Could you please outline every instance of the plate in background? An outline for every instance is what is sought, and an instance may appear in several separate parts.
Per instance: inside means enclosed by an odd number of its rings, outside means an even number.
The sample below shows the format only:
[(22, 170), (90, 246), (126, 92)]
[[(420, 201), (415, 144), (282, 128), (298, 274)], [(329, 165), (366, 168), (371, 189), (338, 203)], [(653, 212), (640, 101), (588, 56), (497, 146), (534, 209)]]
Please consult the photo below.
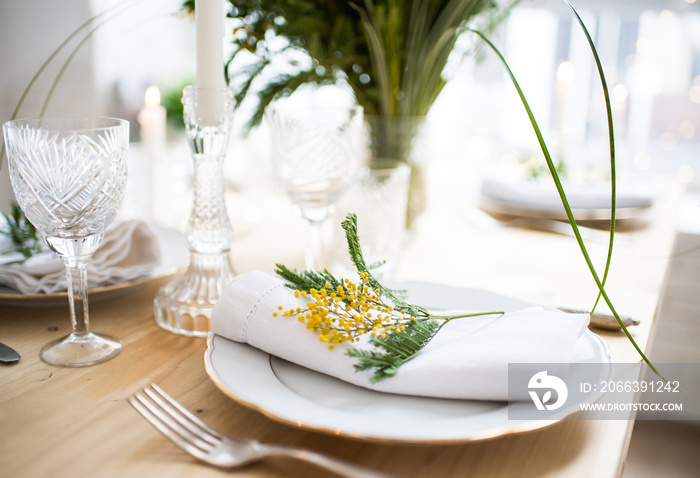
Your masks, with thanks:
[[(153, 228), (154, 233), (159, 243), (161, 254), (161, 263), (153, 269), (148, 276), (116, 284), (88, 289), (88, 296), (91, 303), (109, 300), (123, 296), (138, 287), (173, 274), (187, 263), (189, 256), (189, 250), (186, 238), (184, 234), (176, 230)], [(68, 297), (67, 292), (28, 294), (22, 294), (15, 290), (8, 287), (0, 286), (0, 305), (13, 307), (34, 308), (68, 307)]]

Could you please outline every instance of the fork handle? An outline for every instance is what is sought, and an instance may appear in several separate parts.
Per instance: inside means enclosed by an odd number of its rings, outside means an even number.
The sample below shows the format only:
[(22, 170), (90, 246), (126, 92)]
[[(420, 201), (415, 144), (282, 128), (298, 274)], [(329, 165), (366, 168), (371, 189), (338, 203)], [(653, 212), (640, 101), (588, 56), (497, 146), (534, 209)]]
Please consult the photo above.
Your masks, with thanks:
[(260, 449), (261, 452), (282, 456), (290, 457), (313, 464), (342, 476), (349, 478), (392, 478), (392, 476), (372, 470), (332, 457), (308, 450), (288, 447), (272, 446), (265, 446)]

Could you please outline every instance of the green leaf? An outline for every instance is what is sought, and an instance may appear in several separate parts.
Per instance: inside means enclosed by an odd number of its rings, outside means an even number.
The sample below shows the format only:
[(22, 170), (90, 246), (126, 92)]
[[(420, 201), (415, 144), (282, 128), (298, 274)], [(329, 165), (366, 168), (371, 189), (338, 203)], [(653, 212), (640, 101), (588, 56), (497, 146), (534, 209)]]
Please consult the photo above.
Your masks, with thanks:
[(380, 291), (380, 295), (386, 297), (399, 308), (403, 309), (409, 314), (415, 317), (424, 317), (428, 316), (428, 312), (423, 308), (406, 302), (403, 298), (404, 294), (402, 291), (391, 289), (380, 283), (371, 273), (372, 268), (367, 265), (363, 255), (358, 232), (357, 217), (355, 213), (349, 213), (341, 224), (345, 234), (350, 258), (356, 269), (359, 274), (367, 274), (367, 278), (371, 287)]
[(339, 286), (343, 286), (343, 279), (335, 278), (331, 273), (326, 270), (320, 272), (314, 271), (304, 271), (300, 272), (295, 270), (291, 270), (287, 267), (281, 264), (276, 264), (275, 273), (284, 279), (288, 282), (287, 287), (294, 290), (304, 291), (309, 292), (313, 289), (320, 290), (328, 283), (335, 289)]
[(389, 333), (385, 338), (373, 337), (370, 342), (385, 351), (351, 349), (347, 350), (347, 355), (358, 359), (355, 369), (359, 371), (366, 370), (374, 370), (374, 374), (369, 380), (374, 383), (394, 376), (398, 372), (399, 367), (416, 356), (434, 336), (441, 327), (436, 320), (430, 319), (426, 320), (413, 320), (404, 331)]
[(10, 215), (3, 213), (8, 229), (6, 230), (0, 230), (0, 234), (7, 236), (11, 240), (13, 247), (8, 251), (2, 253), (4, 254), (18, 252), (23, 256), (23, 259), (4, 263), (7, 264), (22, 264), (35, 255), (42, 252), (42, 243), (33, 224), (26, 220), (20, 207), (16, 203), (12, 203), (12, 210)]
[(581, 235), (555, 166), (537, 122), (524, 94), (516, 78), (502, 54), (482, 33), (476, 30), (471, 30), (490, 46), (504, 65), (525, 109), (545, 158), (546, 162), (578, 244), (588, 268), (599, 290), (599, 297), (603, 298), (625, 334), (633, 346), (644, 361), (659, 377), (663, 378), (646, 356), (629, 332), (616, 310), (604, 287), (604, 281), (607, 276), (612, 256), (615, 228), (616, 186), (614, 140), (611, 109), (607, 84), (597, 51), (585, 25), (575, 9), (568, 1), (564, 0), (574, 13), (587, 39), (596, 63), (604, 94), (607, 114), (611, 156), (612, 208), (610, 228), (610, 238), (606, 263), (604, 279), (600, 279), (591, 259)]

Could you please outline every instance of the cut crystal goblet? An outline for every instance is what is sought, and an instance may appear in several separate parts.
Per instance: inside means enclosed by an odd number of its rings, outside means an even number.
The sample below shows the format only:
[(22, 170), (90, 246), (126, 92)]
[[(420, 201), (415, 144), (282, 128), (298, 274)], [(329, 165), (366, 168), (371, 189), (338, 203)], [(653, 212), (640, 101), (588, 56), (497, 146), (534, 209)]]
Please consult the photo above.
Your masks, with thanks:
[(73, 329), (72, 333), (43, 347), (40, 353), (41, 358), (49, 364), (77, 367), (96, 364), (112, 358), (122, 349), (120, 339), (89, 331), (89, 321), (87, 287), (87, 264), (101, 243), (106, 228), (115, 217), (123, 199), (126, 185), (129, 136), (129, 122), (120, 118), (46, 118), (14, 120), (3, 125), (11, 183), (18, 203), (27, 218), (44, 237), (50, 249), (60, 257), (66, 268), (70, 314)]
[(363, 111), (360, 106), (317, 108), (299, 108), (283, 105), (272, 105), (267, 107), (265, 114), (271, 133), (272, 163), (275, 173), (292, 201), (299, 206), (308, 226), (308, 238), (306, 247), (305, 266), (307, 270), (329, 267), (328, 258), (323, 235), (323, 227), (331, 212), (336, 201), (358, 177), (362, 161), (361, 145), (363, 121)]

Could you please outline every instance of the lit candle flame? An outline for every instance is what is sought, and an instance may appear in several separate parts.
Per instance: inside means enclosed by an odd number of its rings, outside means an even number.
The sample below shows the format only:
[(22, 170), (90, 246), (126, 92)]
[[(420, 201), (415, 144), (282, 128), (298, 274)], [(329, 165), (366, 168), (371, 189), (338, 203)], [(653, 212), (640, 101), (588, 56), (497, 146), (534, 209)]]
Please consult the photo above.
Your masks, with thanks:
[(621, 84), (617, 84), (612, 90), (611, 95), (612, 99), (616, 102), (621, 104), (627, 100), (628, 96), (628, 91), (625, 85)]
[(146, 107), (151, 107), (160, 105), (161, 99), (161, 95), (159, 90), (157, 86), (152, 85), (147, 88), (145, 94), (145, 98), (144, 102)]
[(557, 69), (557, 78), (561, 83), (565, 85), (569, 85), (573, 82), (575, 75), (575, 69), (573, 64), (567, 61), (562, 61), (559, 65)]

